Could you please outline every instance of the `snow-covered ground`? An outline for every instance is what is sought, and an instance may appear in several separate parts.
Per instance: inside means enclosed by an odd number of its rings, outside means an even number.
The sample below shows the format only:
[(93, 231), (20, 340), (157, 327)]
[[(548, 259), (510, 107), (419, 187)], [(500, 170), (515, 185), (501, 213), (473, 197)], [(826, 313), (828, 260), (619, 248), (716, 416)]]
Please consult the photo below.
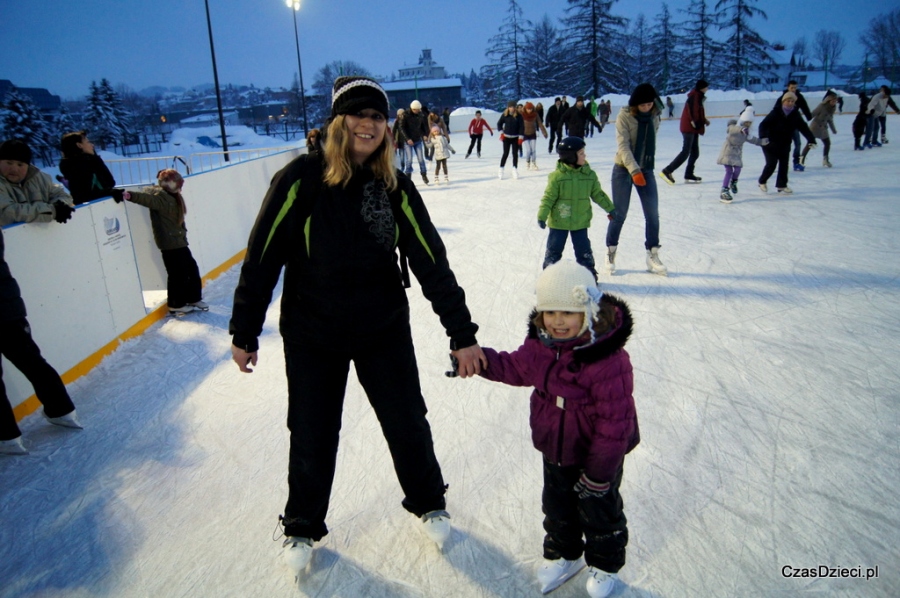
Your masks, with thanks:
[[(645, 273), (642, 215), (636, 202), (624, 227), (615, 277), (602, 276), (602, 287), (627, 299), (637, 322), (630, 344), (642, 443), (626, 459), (623, 492), (630, 529), (628, 560), (615, 596), (896, 596), (900, 580), (900, 391), (900, 252), (896, 168), (900, 147), (900, 118), (888, 117), (896, 142), (877, 150), (852, 152), (851, 115), (838, 117), (830, 170), (821, 167), (821, 147), (810, 158), (806, 173), (790, 173), (794, 196), (761, 195), (755, 182), (763, 163), (760, 149), (747, 145), (739, 195), (731, 206), (717, 201), (723, 168), (715, 164), (727, 120), (716, 118), (701, 142), (700, 185), (660, 185), (662, 258), (670, 271), (668, 279)], [(415, 340), (436, 448), (446, 478), (454, 531), (442, 554), (426, 540), (400, 504), (402, 496), (377, 422), (355, 380), (349, 383), (336, 481), (328, 521), (331, 533), (318, 545), (308, 575), (295, 586), (280, 562), (280, 542), (271, 541), (286, 495), (285, 381), (276, 300), (270, 311), (255, 373), (242, 375), (229, 359), (228, 324), (236, 267), (205, 287), (210, 312), (158, 323), (69, 387), (86, 429), (80, 433), (49, 426), (35, 413), (21, 423), (30, 456), (0, 459), (0, 597), (172, 596), (508, 597), (540, 595), (532, 572), (541, 555), (541, 456), (530, 446), (527, 389), (508, 388), (481, 380), (446, 379), (447, 344), (437, 319), (417, 288), (410, 289)], [(463, 159), (468, 136), (455, 134), (449, 185), (422, 190), (487, 347), (516, 348), (523, 338), (546, 238), (534, 217), (553, 159), (540, 141), (540, 172), (521, 171), (519, 180), (497, 180), (500, 143), (487, 135), (482, 158)], [(794, 579), (784, 572), (817, 566), (878, 568), (878, 579)], [(588, 158), (608, 191), (615, 135), (609, 130), (588, 140)], [(676, 121), (663, 122), (658, 146), (657, 171), (677, 153), (681, 143)], [(585, 596), (583, 573), (552, 594), (563, 597)], [(590, 232), (597, 256), (602, 256), (606, 221), (600, 214)]]

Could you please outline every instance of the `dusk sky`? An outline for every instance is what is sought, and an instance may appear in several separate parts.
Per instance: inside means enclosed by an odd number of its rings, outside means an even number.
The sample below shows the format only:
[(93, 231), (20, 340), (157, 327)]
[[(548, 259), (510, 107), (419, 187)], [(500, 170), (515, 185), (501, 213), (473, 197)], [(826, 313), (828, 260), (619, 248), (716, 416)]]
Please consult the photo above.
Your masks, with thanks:
[[(151, 2), (112, 0), (50, 1), (0, 0), (3, 33), (0, 37), (0, 77), (22, 87), (44, 87), (68, 100), (87, 95), (90, 82), (106, 77), (116, 86), (124, 84), (137, 91), (153, 85), (189, 87), (213, 81), (204, 0), (155, 0)], [(355, 61), (377, 76), (387, 76), (405, 66), (415, 65), (423, 47), (432, 49), (434, 59), (450, 73), (469, 72), (485, 64), (484, 52), (506, 17), (506, 0), (461, 0), (437, 4), (412, 0), (303, 0), (298, 19), (304, 85), (310, 90), (317, 70), (334, 59)], [(282, 0), (209, 0), (220, 84), (253, 84), (258, 87), (289, 87), (297, 67), (292, 11)], [(900, 7), (900, 2), (854, 2), (846, 0), (760, 0), (756, 5), (768, 14), (768, 20), (754, 19), (752, 24), (767, 40), (790, 45), (804, 35), (811, 46), (816, 30), (840, 30), (848, 44), (840, 62), (862, 62), (863, 51), (858, 39), (872, 18)], [(546, 13), (555, 24), (568, 5), (567, 0), (521, 0), (525, 18), (538, 22)], [(631, 18), (642, 12), (651, 22), (660, 11), (662, 0), (646, 0), (642, 2), (615, 2), (613, 13)], [(668, 4), (677, 21), (685, 18), (678, 10), (688, 5), (688, 0), (672, 0)]]

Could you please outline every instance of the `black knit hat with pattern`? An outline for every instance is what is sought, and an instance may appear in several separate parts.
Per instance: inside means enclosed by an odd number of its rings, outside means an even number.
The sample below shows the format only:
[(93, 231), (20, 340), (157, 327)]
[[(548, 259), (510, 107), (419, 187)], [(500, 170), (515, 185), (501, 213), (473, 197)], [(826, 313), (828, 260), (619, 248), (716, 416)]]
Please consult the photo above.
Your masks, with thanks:
[(342, 76), (335, 80), (332, 93), (332, 117), (342, 114), (352, 114), (364, 109), (373, 109), (381, 113), (387, 118), (389, 114), (389, 101), (385, 91), (375, 80), (368, 77), (356, 76)]

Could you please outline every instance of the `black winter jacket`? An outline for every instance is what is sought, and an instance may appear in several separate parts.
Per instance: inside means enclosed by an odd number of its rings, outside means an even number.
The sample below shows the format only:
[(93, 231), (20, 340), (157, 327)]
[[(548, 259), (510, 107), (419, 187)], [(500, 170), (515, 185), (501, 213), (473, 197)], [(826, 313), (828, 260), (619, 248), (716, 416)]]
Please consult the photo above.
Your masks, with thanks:
[(59, 166), (61, 174), (67, 179), (69, 191), (76, 205), (84, 203), (110, 195), (109, 190), (115, 186), (116, 181), (100, 156), (85, 153), (73, 158), (65, 158), (60, 161)]
[[(812, 117), (811, 111), (805, 98), (801, 92), (798, 90), (793, 92), (797, 97), (796, 106), (804, 115), (807, 121), (811, 119)], [(789, 91), (786, 88), (781, 95), (777, 99), (774, 108), (781, 108), (783, 95)]]
[(785, 148), (790, 148), (795, 130), (799, 130), (809, 143), (815, 143), (815, 138), (807, 125), (796, 108), (786, 115), (780, 104), (769, 113), (760, 124), (758, 130), (760, 139), (769, 138), (769, 144), (764, 147), (764, 151), (776, 152)]
[(400, 247), (426, 296), (451, 340), (451, 348), (464, 348), (476, 344), (475, 334), (478, 328), (471, 320), (463, 289), (459, 286), (447, 260), (445, 248), (412, 181), (398, 170), (398, 188), (389, 195), (367, 167), (359, 168), (346, 188), (326, 186), (321, 180), (323, 164), (318, 157), (299, 156), (276, 174), (253, 227), (235, 296), (230, 328), (234, 345), (251, 352), (257, 350), (265, 315), (283, 266), (285, 271), (281, 308), (280, 331), (285, 338), (343, 346), (360, 342), (377, 342), (383, 323), (409, 307), (395, 250)]
[(497, 124), (497, 130), (506, 137), (518, 137), (524, 135), (524, 120), (521, 114), (507, 114), (505, 111), (500, 117)]
[(560, 129), (564, 125), (566, 129), (566, 134), (572, 136), (583, 137), (585, 133), (585, 129), (588, 122), (593, 122), (598, 129), (602, 129), (601, 125), (591, 113), (589, 109), (585, 106), (579, 109), (577, 105), (569, 108), (560, 118)]
[(401, 121), (402, 132), (407, 140), (411, 140), (415, 143), (422, 141), (424, 137), (429, 137), (429, 131), (427, 121), (427, 115), (424, 110), (417, 114), (410, 110), (405, 112)]

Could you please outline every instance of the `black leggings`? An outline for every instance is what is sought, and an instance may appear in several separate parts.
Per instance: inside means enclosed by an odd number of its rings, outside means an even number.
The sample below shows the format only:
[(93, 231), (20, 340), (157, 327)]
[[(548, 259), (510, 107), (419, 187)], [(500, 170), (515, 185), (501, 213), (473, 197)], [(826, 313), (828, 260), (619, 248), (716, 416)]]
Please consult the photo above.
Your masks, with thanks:
[(503, 152), (500, 164), (501, 168), (505, 167), (506, 162), (512, 148), (512, 162), (513, 168), (517, 168), (517, 165), (519, 153), (518, 146), (519, 137), (505, 137), (503, 141)]
[(480, 157), (481, 151), (481, 145), (483, 134), (471, 134), (470, 137), (471, 141), (467, 151), (466, 156), (471, 155), (473, 148), (477, 146), (477, 153)]

